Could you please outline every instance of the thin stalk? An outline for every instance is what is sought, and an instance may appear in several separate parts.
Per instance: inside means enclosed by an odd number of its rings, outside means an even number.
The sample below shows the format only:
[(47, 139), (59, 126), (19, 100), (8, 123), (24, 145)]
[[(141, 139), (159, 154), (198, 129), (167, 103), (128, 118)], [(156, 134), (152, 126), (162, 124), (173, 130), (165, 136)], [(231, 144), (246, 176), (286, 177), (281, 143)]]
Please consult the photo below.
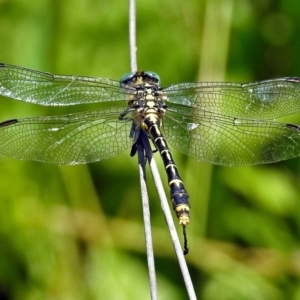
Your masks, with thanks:
[[(154, 257), (152, 237), (150, 216), (149, 199), (147, 191), (145, 165), (146, 164), (145, 160), (143, 144), (138, 141), (137, 143), (138, 151), (139, 172), (140, 178), (141, 191), (143, 210), (144, 227), (147, 258), (148, 270), (150, 285), (150, 292), (152, 300), (157, 300), (157, 289), (155, 269)], [(129, 30), (130, 50), (130, 54), (131, 72), (137, 72), (136, 41), (136, 11), (135, 0), (129, 0)], [(148, 139), (145, 133), (141, 130), (140, 136), (139, 140), (145, 137)]]
[[(144, 154), (145, 150), (142, 143), (138, 141), (137, 147), (138, 145), (138, 150), (139, 170), (140, 178), (141, 192), (143, 208), (144, 229), (145, 235), (146, 249), (147, 255), (148, 269), (150, 284), (151, 300), (157, 300), (157, 289), (155, 269), (154, 257), (152, 237), (150, 216), (149, 199), (147, 191), (146, 178), (145, 167), (146, 163)], [(141, 131), (139, 139), (144, 138), (148, 139), (144, 131)]]
[(129, 38), (130, 56), (131, 72), (136, 72), (137, 70), (137, 58), (136, 51), (137, 53), (136, 38), (136, 5), (135, 0), (129, 0)]

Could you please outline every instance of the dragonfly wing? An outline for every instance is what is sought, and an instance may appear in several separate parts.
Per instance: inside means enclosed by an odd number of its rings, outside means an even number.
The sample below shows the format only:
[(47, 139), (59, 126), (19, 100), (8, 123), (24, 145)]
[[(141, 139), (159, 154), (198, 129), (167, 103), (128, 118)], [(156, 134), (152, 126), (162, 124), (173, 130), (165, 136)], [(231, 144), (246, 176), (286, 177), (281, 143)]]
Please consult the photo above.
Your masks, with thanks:
[(94, 111), (58, 116), (41, 117), (18, 119), (11, 120), (0, 123), (0, 153), (20, 159), (28, 160), (32, 160), (63, 165), (82, 164), (97, 161), (114, 156), (131, 146), (131, 141), (129, 134), (132, 124), (132, 120), (123, 121), (118, 119), (121, 109), (119, 108), (111, 108)]
[(227, 166), (241, 166), (275, 162), (295, 157), (300, 155), (300, 127), (295, 125), (279, 123), (265, 120), (251, 120), (218, 115), (210, 112), (194, 113), (193, 109), (181, 108), (177, 108), (176, 110), (170, 111), (164, 119), (164, 125), (163, 129), (168, 142), (182, 152), (200, 161)]
[(0, 95), (19, 100), (31, 103), (48, 106), (64, 106), (88, 103), (94, 103), (123, 100), (127, 99), (126, 89), (121, 89), (118, 81), (102, 78), (87, 77), (71, 75), (55, 75), (48, 73), (0, 63)]
[(170, 86), (164, 90), (167, 97), (166, 104), (170, 103), (192, 107), (207, 111), (232, 117), (250, 119), (273, 119), (300, 111), (300, 78), (294, 78), (290, 77), (244, 84), (234, 83), (202, 82), (204, 83), (184, 83)]

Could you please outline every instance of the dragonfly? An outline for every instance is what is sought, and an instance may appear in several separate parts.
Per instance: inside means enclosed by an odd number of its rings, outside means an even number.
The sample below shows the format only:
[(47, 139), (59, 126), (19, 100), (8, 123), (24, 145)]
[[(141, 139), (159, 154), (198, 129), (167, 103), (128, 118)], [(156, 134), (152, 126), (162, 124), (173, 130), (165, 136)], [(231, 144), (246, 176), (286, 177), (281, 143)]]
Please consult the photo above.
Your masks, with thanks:
[(277, 118), (298, 112), (300, 108), (300, 78), (290, 77), (246, 83), (203, 82), (174, 84), (166, 87), (160, 87), (160, 77), (155, 72), (136, 72), (125, 74), (119, 81), (103, 78), (69, 75), (56, 75), (11, 65), (0, 63), (0, 95), (30, 103), (47, 106), (66, 106), (90, 103), (99, 103), (99, 109), (64, 115), (14, 119), (0, 122), (0, 153), (23, 160), (31, 160), (62, 165), (85, 164), (112, 157), (131, 147), (131, 155), (135, 154), (139, 136), (144, 132), (161, 155), (166, 170), (173, 208), (183, 227), (189, 223), (190, 215), (189, 197), (167, 143), (185, 154), (199, 161), (226, 166), (240, 166), (271, 163), (300, 156), (300, 126), (288, 123), (276, 122)]

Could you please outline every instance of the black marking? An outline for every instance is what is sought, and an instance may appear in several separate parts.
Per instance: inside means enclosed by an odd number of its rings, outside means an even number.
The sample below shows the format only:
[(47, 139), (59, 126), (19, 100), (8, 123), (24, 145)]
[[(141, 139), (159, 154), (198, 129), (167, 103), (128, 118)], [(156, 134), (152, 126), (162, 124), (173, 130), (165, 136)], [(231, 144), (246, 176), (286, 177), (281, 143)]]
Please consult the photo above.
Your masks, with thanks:
[(298, 77), (290, 77), (286, 78), (286, 80), (287, 82), (300, 83), (300, 78)]
[(5, 67), (5, 64), (4, 63), (0, 63), (0, 67)]
[(184, 252), (183, 250), (184, 255), (187, 255), (189, 252), (187, 237), (186, 232), (186, 225), (183, 225), (183, 229), (184, 245)]
[(299, 131), (300, 131), (300, 126), (292, 124), (286, 124), (286, 127), (292, 130)]
[(166, 170), (168, 168), (176, 168), (177, 170), (177, 166), (174, 164), (168, 164), (170, 165), (166, 166)]
[(135, 142), (132, 146), (130, 153), (131, 158), (132, 157), (136, 154), (137, 150), (137, 142)]
[[(15, 124), (19, 122), (17, 119), (10, 119), (12, 120), (7, 120), (0, 123), (0, 127), (10, 126), (11, 125)], [(0, 66), (1, 68), (1, 64)]]

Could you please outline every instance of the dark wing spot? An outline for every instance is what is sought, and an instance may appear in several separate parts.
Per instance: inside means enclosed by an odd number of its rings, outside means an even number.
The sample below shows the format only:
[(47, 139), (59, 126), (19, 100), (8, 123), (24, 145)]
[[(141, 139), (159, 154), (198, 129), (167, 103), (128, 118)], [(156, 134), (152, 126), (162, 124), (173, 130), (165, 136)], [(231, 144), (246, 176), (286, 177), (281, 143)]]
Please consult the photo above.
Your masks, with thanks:
[(292, 124), (286, 124), (286, 127), (292, 130), (299, 131), (300, 131), (300, 126)]
[(19, 121), (16, 119), (11, 119), (13, 120), (8, 120), (0, 123), (0, 127), (3, 127), (12, 125), (17, 123)]

